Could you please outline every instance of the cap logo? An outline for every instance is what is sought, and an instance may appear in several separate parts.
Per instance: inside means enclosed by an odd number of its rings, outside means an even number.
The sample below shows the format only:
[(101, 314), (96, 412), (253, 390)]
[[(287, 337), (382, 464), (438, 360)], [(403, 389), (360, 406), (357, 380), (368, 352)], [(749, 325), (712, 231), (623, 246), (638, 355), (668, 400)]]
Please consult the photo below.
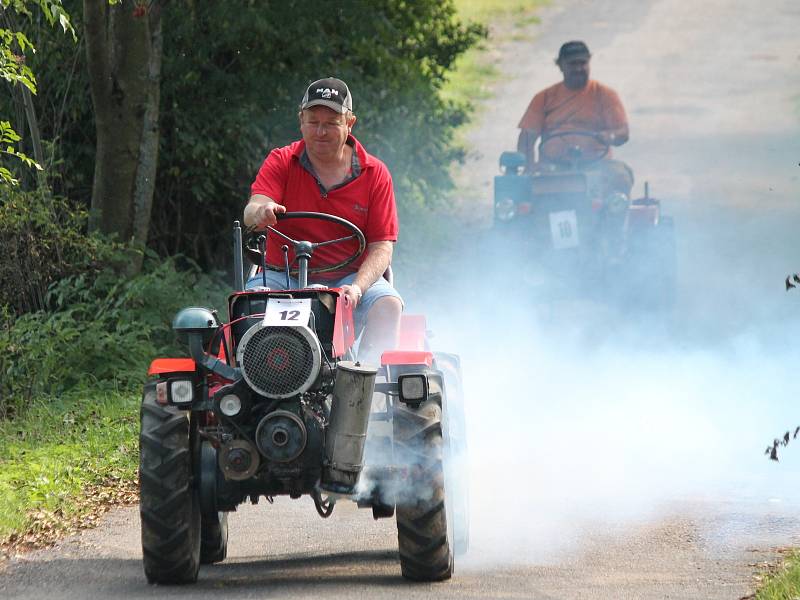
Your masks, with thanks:
[(321, 93), (321, 97), (324, 99), (329, 99), (332, 95), (339, 96), (339, 91), (334, 89), (326, 88), (317, 88), (315, 93)]

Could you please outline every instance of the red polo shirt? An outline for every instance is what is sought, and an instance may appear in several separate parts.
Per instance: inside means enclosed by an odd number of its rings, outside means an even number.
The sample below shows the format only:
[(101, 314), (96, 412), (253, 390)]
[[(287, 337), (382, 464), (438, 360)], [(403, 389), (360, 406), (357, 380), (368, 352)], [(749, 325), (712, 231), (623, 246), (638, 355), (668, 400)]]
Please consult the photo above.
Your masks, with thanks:
[[(300, 163), (306, 144), (301, 140), (284, 147), (272, 150), (264, 161), (251, 188), (251, 194), (263, 194), (286, 207), (287, 212), (310, 211), (331, 214), (348, 220), (360, 228), (368, 243), (397, 240), (398, 222), (391, 176), (383, 162), (368, 153), (352, 135), (347, 140), (354, 147), (360, 172), (353, 172), (354, 177), (340, 186), (324, 191), (313, 174)], [(292, 219), (279, 222), (276, 228), (293, 239), (317, 242), (345, 236), (347, 230), (340, 225), (312, 219)], [(316, 248), (310, 267), (338, 263), (358, 248), (356, 240)], [(280, 247), (284, 242), (276, 234), (268, 235), (268, 259), (271, 264), (281, 264), (283, 259)], [(364, 258), (363, 254), (360, 259), (346, 267), (344, 271), (322, 274), (323, 278), (334, 279), (357, 271)], [(290, 251), (290, 261), (294, 257)]]

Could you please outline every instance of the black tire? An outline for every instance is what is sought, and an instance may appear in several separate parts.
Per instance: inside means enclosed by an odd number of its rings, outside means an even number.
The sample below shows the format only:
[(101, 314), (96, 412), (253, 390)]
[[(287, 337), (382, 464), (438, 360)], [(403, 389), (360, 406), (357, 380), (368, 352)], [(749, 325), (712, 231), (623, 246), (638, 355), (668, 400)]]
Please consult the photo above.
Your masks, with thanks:
[(155, 382), (145, 385), (140, 414), (140, 512), (144, 571), (149, 583), (168, 584), (194, 583), (197, 579), (200, 561), (200, 537), (201, 520), (197, 493), (192, 484), (192, 463), (190, 439), (190, 422), (187, 414), (157, 404), (155, 398)]
[(227, 513), (223, 512), (219, 512), (212, 516), (203, 515), (201, 522), (201, 537), (200, 560), (200, 564), (211, 564), (223, 561), (227, 555), (228, 533)]
[(409, 480), (404, 483), (402, 496), (397, 499), (396, 517), (402, 577), (417, 581), (439, 581), (451, 578), (453, 570), (452, 527), (447, 517), (443, 462), (442, 412), (440, 405), (430, 399), (415, 410), (401, 404), (394, 407), (393, 421), (395, 457), (398, 462), (408, 468)]

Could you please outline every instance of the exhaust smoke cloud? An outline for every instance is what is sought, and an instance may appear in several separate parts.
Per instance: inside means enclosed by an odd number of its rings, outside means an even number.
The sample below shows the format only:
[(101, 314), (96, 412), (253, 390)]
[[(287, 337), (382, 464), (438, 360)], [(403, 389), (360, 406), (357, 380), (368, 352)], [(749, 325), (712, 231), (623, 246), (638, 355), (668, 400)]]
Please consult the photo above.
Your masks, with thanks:
[[(541, 308), (532, 297), (508, 288), (456, 294), (460, 307), (431, 317), (436, 347), (459, 350), (464, 370), (471, 491), (471, 550), (466, 563), (548, 562), (576, 549), (586, 537), (618, 527), (658, 520), (678, 510), (734, 500), (785, 510), (800, 510), (800, 492), (794, 484), (800, 468), (800, 454), (786, 447), (778, 465), (762, 454), (773, 437), (800, 423), (800, 410), (792, 386), (800, 353), (791, 340), (799, 340), (800, 318), (785, 318), (784, 304), (800, 310), (800, 298), (786, 296), (778, 279), (771, 290), (750, 290), (748, 304), (770, 306), (781, 319), (744, 323), (740, 329), (728, 325), (729, 337), (695, 340), (691, 314), (660, 315), (638, 318), (626, 311), (579, 305)], [(735, 317), (722, 306), (710, 319), (723, 321)], [(513, 267), (500, 280), (512, 281)]]
[[(474, 155), (461, 182), (464, 211), (476, 226), (455, 233), (446, 250), (419, 248), (419, 265), (436, 255), (441, 272), (413, 295), (406, 292), (407, 312), (427, 312), (435, 349), (460, 353), (464, 371), (471, 488), (471, 549), (466, 564), (547, 563), (580, 550), (591, 536), (630, 534), (632, 526), (697, 512), (705, 544), (737, 543), (743, 548), (762, 531), (771, 531), (770, 545), (790, 540), (800, 507), (800, 443), (780, 449), (778, 464), (763, 454), (774, 438), (800, 424), (800, 402), (795, 381), (800, 357), (800, 292), (783, 290), (785, 276), (800, 269), (800, 244), (796, 229), (800, 212), (800, 138), (796, 99), (796, 17), (766, 23), (763, 11), (746, 3), (708, 3), (706, 20), (677, 0), (636, 3), (638, 12), (619, 15), (624, 27), (599, 31), (587, 4), (578, 12), (572, 3), (543, 21), (536, 44), (511, 42), (499, 67), (510, 75), (499, 83), (493, 102), (468, 140)], [(632, 141), (615, 151), (636, 173), (634, 196), (640, 195), (644, 180), (675, 221), (678, 252), (678, 300), (673, 312), (638, 311), (635, 291), (614, 307), (578, 298), (545, 302), (523, 282), (532, 259), (505, 247), (485, 248), (480, 230), (491, 221), (491, 182), (500, 152), (514, 148), (517, 120), (533, 93), (559, 77), (550, 67), (553, 49), (567, 39), (585, 39), (594, 50), (593, 76), (619, 91), (629, 113)], [(493, 251), (497, 258), (488, 270), (474, 257)], [(707, 22), (727, 23), (708, 36)]]

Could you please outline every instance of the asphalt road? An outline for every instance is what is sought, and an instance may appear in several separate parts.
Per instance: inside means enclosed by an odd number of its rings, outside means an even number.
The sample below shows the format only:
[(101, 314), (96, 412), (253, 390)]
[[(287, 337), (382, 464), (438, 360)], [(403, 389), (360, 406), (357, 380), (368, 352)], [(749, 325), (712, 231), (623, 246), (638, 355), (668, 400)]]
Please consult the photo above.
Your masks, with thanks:
[[(776, 559), (775, 547), (799, 542), (800, 496), (795, 490), (800, 461), (788, 446), (779, 465), (760, 455), (767, 442), (797, 422), (793, 396), (800, 296), (782, 291), (784, 275), (800, 267), (795, 229), (800, 211), (800, 42), (800, 5), (794, 0), (707, 0), (564, 0), (544, 11), (542, 24), (506, 33), (506, 42), (493, 51), (502, 75), (470, 141), (474, 151), (461, 177), (461, 188), (477, 228), (491, 221), (491, 181), (500, 152), (514, 147), (518, 119), (533, 93), (560, 78), (551, 61), (563, 40), (585, 39), (594, 53), (593, 76), (618, 90), (629, 112), (633, 138), (616, 155), (633, 166), (639, 187), (645, 178), (677, 222), (680, 282), (679, 309), (674, 317), (645, 322), (580, 304), (557, 312), (541, 312), (518, 297), (473, 292), (481, 287), (466, 265), (454, 264), (428, 300), (437, 347), (463, 354), (466, 380), (472, 492), (472, 546), (449, 583), (411, 584), (400, 579), (394, 524), (348, 505), (338, 506), (331, 520), (319, 520), (310, 502), (278, 499), (274, 505), (244, 506), (231, 517), (229, 557), (223, 564), (201, 568), (198, 585), (180, 588), (148, 587), (142, 574), (137, 509), (113, 510), (99, 527), (51, 548), (14, 559), (0, 572), (0, 596), (7, 598), (206, 598), (609, 598), (739, 598), (751, 592), (759, 563)], [(462, 292), (440, 305), (448, 287)], [(521, 268), (511, 257), (509, 279)]]

